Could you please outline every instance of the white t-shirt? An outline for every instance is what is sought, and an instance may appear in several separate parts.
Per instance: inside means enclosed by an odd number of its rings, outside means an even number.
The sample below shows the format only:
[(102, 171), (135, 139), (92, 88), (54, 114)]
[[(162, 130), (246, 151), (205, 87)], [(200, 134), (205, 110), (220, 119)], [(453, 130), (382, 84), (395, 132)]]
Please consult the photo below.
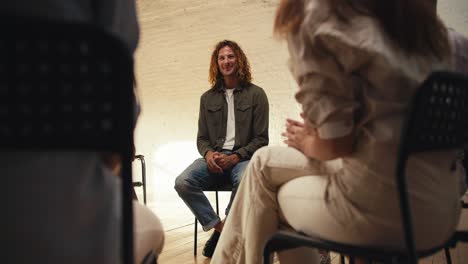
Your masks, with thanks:
[(235, 142), (235, 118), (234, 101), (234, 97), (233, 95), (234, 89), (226, 89), (225, 95), (227, 104), (228, 106), (227, 123), (226, 130), (226, 137), (225, 142), (223, 146), (223, 150), (224, 149), (232, 150), (234, 146)]

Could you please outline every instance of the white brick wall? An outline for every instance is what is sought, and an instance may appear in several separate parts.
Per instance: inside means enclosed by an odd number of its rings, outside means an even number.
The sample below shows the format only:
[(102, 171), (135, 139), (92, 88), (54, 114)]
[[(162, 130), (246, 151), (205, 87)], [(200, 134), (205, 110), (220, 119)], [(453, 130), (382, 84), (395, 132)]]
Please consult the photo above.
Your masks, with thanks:
[(250, 61), (253, 73), (254, 82), (265, 89), (269, 97), (271, 105), (271, 134), (273, 143), (278, 141), (278, 130), (283, 118), (294, 109), (293, 93), (296, 88), (287, 69), (287, 52), (285, 44), (272, 38), (272, 20), (276, 5), (274, 1), (252, 0), (248, 1), (218, 0), (214, 1), (200, 0), (189, 1), (183, 0), (169, 0), (163, 1), (145, 0), (140, 2), (139, 11), (142, 33), (141, 44), (137, 52), (137, 76), (143, 104), (143, 111), (137, 133), (138, 150), (147, 153), (156, 145), (171, 141), (194, 140), (196, 135), (199, 100), (200, 95), (209, 88), (208, 79), (208, 71), (210, 56), (215, 43), (223, 39), (231, 39), (237, 41), (245, 51)]
[[(200, 95), (209, 88), (208, 79), (209, 60), (214, 44), (223, 39), (232, 39), (240, 44), (250, 61), (255, 83), (265, 89), (270, 101), (270, 134), (271, 144), (280, 144), (285, 117), (297, 117), (300, 110), (293, 97), (297, 87), (290, 75), (287, 66), (287, 49), (284, 43), (273, 38), (272, 33), (273, 17), (279, 0), (138, 0), (139, 19), (141, 24), (141, 42), (136, 54), (136, 70), (143, 111), (136, 130), (136, 142), (137, 152), (146, 155), (149, 186), (149, 197), (161, 211), (166, 201), (174, 202), (185, 208), (173, 190), (174, 179), (197, 155), (195, 144), (199, 102)], [(439, 12), (448, 25), (468, 36), (468, 0), (439, 0)], [(169, 221), (163, 212), (162, 217), (167, 227)], [(135, 170), (135, 177), (139, 177), (139, 171)], [(186, 210), (187, 216), (191, 214)]]
[[(148, 162), (148, 173), (150, 190), (154, 187), (159, 194), (174, 195), (173, 186), (175, 177), (197, 156), (195, 144), (200, 95), (209, 88), (208, 77), (208, 69), (212, 50), (217, 42), (224, 39), (230, 39), (239, 43), (249, 59), (253, 75), (253, 82), (265, 89), (270, 101), (270, 142), (275, 145), (281, 142), (280, 134), (284, 126), (286, 116), (298, 117), (299, 109), (292, 96), (297, 88), (290, 75), (287, 66), (287, 49), (284, 42), (274, 39), (272, 33), (273, 16), (278, 1), (263, 0), (139, 0), (139, 18), (141, 25), (141, 42), (136, 54), (136, 72), (143, 109), (136, 132), (136, 142), (137, 152), (145, 155)], [(166, 149), (177, 143), (184, 145), (174, 153)], [(165, 148), (164, 155), (156, 151)], [(136, 171), (136, 177), (141, 174)]]
[(453, 28), (459, 32), (465, 34), (463, 35), (468, 36), (468, 0), (438, 0), (438, 12), (443, 21), (447, 24), (446, 25)]

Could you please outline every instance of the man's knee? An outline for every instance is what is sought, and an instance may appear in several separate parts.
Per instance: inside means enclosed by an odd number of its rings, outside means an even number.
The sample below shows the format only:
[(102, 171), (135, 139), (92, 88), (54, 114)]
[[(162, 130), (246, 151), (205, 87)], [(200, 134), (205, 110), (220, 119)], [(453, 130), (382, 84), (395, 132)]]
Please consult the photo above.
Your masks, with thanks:
[(231, 183), (233, 188), (237, 188), (238, 187), (240, 183), (241, 177), (236, 177), (238, 178), (233, 178)]
[(179, 194), (186, 192), (187, 190), (191, 188), (196, 187), (197, 183), (196, 179), (193, 177), (198, 174), (201, 169), (202, 163), (201, 165), (199, 160), (196, 160), (188, 167), (175, 179), (175, 183), (174, 188)]
[(177, 192), (178, 194), (185, 193), (188, 189), (190, 185), (190, 183), (188, 182), (186, 177), (183, 177), (183, 175), (179, 175), (175, 180), (175, 183), (174, 188)]

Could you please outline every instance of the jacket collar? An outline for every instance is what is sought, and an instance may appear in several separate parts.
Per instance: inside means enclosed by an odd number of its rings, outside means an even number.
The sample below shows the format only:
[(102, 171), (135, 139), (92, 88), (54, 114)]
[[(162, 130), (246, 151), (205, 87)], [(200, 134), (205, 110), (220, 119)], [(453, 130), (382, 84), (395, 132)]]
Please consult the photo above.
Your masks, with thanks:
[[(224, 86), (223, 82), (222, 84), (217, 87), (216, 90), (218, 92), (222, 92), (224, 93), (226, 89)], [(239, 85), (233, 89), (235, 90), (233, 91), (239, 91), (243, 90), (243, 87), (240, 85)]]

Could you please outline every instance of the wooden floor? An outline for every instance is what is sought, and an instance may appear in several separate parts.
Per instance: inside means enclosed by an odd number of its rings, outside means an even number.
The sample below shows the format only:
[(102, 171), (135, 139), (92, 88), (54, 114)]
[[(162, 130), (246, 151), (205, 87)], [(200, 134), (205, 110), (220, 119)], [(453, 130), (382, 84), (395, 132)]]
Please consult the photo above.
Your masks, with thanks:
[[(166, 240), (163, 252), (159, 258), (159, 264), (206, 264), (210, 263), (210, 259), (202, 256), (201, 252), (205, 242), (211, 233), (200, 231), (198, 233), (198, 253), (195, 258), (193, 250), (194, 228), (193, 224), (169, 230), (165, 232)], [(468, 264), (468, 244), (460, 244), (455, 249), (451, 250), (453, 264)], [(444, 252), (440, 252), (432, 257), (421, 260), (419, 264), (446, 264)], [(339, 264), (339, 259), (336, 254), (332, 254), (332, 264)]]
[[(159, 258), (158, 263), (163, 264), (206, 264), (210, 263), (210, 259), (203, 256), (202, 251), (203, 247), (212, 232), (204, 232), (200, 225), (198, 228), (198, 254), (195, 258), (193, 250), (194, 234), (194, 220), (193, 215), (187, 208), (176, 194), (169, 192), (158, 197), (153, 197), (149, 199), (148, 207), (158, 215), (163, 223), (165, 231), (165, 243), (163, 251)], [(451, 250), (452, 260), (452, 264), (468, 264), (468, 244), (459, 243), (456, 248)], [(440, 252), (432, 257), (420, 260), (419, 264), (446, 264), (444, 252)], [(468, 209), (464, 209), (462, 213), (459, 229), (468, 230)], [(224, 208), (229, 200), (229, 193), (220, 193), (220, 208)], [(214, 206), (214, 192), (205, 193)], [(339, 257), (332, 253), (332, 264), (339, 264)], [(468, 202), (467, 196), (465, 201)]]
[[(193, 222), (191, 225), (185, 226), (171, 230), (165, 232), (166, 237), (164, 249), (159, 259), (158, 263), (164, 264), (168, 264), (175, 263), (173, 264), (198, 263), (210, 263), (210, 259), (203, 256), (202, 254), (202, 250), (205, 243), (208, 239), (211, 233), (202, 231), (198, 231), (198, 253), (196, 257), (194, 255), (194, 227)], [(200, 225), (198, 230), (201, 230)]]

